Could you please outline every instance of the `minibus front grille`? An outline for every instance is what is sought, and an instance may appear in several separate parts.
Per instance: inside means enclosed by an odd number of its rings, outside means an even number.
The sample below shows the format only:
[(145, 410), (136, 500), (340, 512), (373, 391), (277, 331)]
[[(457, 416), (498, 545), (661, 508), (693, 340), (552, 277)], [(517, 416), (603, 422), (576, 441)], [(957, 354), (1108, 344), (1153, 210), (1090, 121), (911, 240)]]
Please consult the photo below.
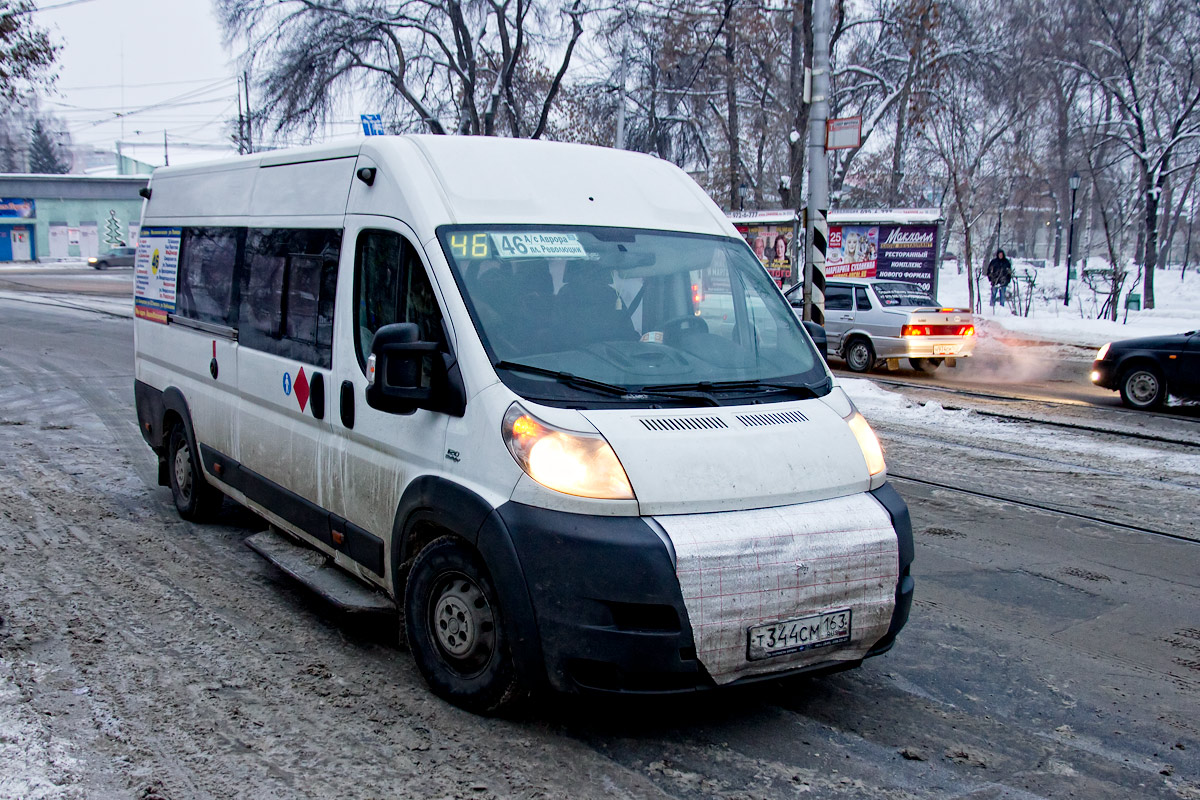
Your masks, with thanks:
[(670, 431), (688, 431), (726, 429), (728, 425), (721, 419), (716, 417), (662, 417), (658, 418), (640, 418), (639, 421), (647, 430), (663, 432)]
[(799, 423), (807, 422), (808, 418), (800, 411), (792, 411), (736, 415), (736, 418), (746, 426), (751, 427)]

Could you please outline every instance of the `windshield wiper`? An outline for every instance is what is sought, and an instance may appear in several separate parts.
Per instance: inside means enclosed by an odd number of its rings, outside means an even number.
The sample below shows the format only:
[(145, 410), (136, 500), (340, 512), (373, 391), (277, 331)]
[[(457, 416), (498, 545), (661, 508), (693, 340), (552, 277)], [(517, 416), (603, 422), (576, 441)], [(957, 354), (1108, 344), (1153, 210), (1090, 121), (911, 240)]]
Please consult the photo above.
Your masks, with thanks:
[(623, 396), (630, 393), (626, 387), (607, 383), (575, 375), (572, 373), (509, 361), (502, 360), (493, 364), (494, 368), (527, 373), (553, 378), (561, 383), (578, 388), (587, 389), (618, 396)]
[(570, 373), (511, 361), (502, 360), (493, 364), (494, 368), (549, 377), (563, 384), (577, 388), (633, 400), (645, 397), (655, 397), (693, 402), (699, 400), (714, 406), (719, 405), (715, 398), (703, 392), (679, 392), (659, 391), (648, 388), (634, 390), (618, 385), (595, 380)]
[(742, 381), (717, 381), (713, 382), (705, 381), (687, 384), (675, 384), (647, 386), (645, 390), (674, 391), (680, 391), (693, 390), (707, 393), (731, 391), (761, 389), (772, 391), (784, 391), (805, 398), (816, 398), (820, 396), (811, 386), (804, 384), (794, 384), (755, 380), (744, 380)]

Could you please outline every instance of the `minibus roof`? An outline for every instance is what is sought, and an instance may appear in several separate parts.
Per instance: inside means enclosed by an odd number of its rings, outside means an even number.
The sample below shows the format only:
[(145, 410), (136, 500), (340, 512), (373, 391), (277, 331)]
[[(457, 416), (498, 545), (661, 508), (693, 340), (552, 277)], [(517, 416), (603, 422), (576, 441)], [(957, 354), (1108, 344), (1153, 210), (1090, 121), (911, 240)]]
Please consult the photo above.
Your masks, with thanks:
[[(156, 170), (150, 184), (154, 191), (146, 212), (147, 218), (250, 217), (341, 213), (380, 214), (403, 218), (425, 239), (441, 224), (585, 225), (658, 229), (731, 236), (738, 235), (721, 210), (680, 168), (653, 156), (593, 146), (496, 137), (414, 135), (368, 137), (357, 142), (271, 151), (247, 156)], [(371, 186), (349, 177), (354, 166), (373, 165), (378, 172)], [(303, 192), (285, 191), (288, 180), (308, 184)], [(311, 182), (319, 171), (325, 191), (313, 192)]]
[[(445, 195), (450, 216), (459, 224), (581, 224), (614, 227), (656, 228), (737, 236), (721, 211), (683, 171), (668, 162), (643, 154), (592, 146), (494, 137), (430, 136), (406, 137), (424, 154)], [(366, 141), (364, 152), (376, 145), (375, 140)]]

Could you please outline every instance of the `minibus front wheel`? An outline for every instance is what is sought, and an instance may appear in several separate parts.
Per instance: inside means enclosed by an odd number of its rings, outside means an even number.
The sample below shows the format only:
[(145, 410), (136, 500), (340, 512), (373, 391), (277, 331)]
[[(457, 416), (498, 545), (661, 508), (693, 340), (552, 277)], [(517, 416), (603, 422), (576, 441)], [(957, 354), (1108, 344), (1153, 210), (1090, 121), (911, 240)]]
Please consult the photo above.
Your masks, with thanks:
[(514, 706), (524, 696), (516, 672), (497, 594), (487, 570), (478, 555), (467, 545), (454, 536), (442, 536), (424, 547), (413, 561), (405, 592), (405, 621), (407, 638), (419, 670), (434, 693), (453, 704), (476, 713), (495, 714)]

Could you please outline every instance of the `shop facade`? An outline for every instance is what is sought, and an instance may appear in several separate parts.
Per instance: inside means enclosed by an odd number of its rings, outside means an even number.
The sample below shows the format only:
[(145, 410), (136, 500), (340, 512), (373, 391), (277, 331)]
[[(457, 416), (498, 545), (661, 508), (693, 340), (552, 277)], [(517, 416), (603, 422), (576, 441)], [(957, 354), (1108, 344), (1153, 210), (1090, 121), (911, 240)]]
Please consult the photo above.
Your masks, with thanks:
[(143, 200), (137, 192), (148, 185), (148, 176), (101, 177), (69, 175), (0, 174), (0, 262), (78, 260), (106, 253), (114, 247), (135, 243)]

